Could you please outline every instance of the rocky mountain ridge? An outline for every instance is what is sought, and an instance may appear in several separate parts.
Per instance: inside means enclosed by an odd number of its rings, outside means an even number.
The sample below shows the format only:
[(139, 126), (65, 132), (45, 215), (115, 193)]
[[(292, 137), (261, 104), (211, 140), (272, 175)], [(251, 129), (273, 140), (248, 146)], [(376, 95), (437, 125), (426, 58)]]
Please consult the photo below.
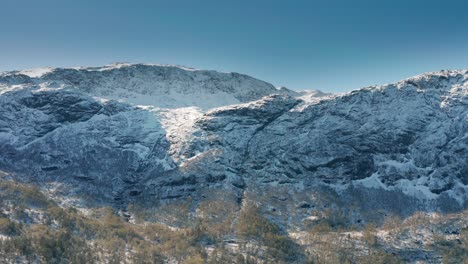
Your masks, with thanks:
[(71, 90), (78, 91), (106, 100), (115, 100), (136, 105), (150, 105), (165, 108), (198, 107), (205, 110), (210, 108), (246, 102), (259, 99), (264, 96), (274, 93), (280, 93), (285, 94), (294, 92), (285, 88), (277, 89), (272, 85), (249, 76), (237, 73), (224, 73), (215, 71), (194, 69), (175, 65), (143, 64), (118, 63), (99, 67), (53, 68), (41, 68), (29, 70), (6, 72), (0, 75), (0, 90), (6, 91), (17, 85), (33, 87), (38, 89)]
[[(104, 67), (3, 73), (0, 78), (0, 169), (13, 174), (20, 180), (36, 182), (68, 203), (86, 206), (98, 203), (109, 203), (124, 208), (131, 202), (159, 201), (164, 203), (189, 197), (195, 201), (200, 201), (214, 190), (221, 190), (232, 195), (240, 204), (247, 197), (266, 201), (264, 205), (281, 225), (298, 225), (322, 206), (357, 208), (350, 215), (351, 221), (362, 221), (366, 211), (380, 209), (388, 212), (406, 215), (418, 210), (449, 212), (466, 209), (468, 176), (468, 71), (446, 71), (424, 74), (393, 84), (365, 88), (345, 94), (316, 97), (282, 94), (273, 86), (244, 75), (192, 70), (170, 66), (140, 65), (115, 65)], [(159, 105), (158, 96), (162, 94), (184, 94), (194, 98), (201, 88), (204, 94), (192, 107), (180, 102)], [(229, 102), (219, 100), (220, 108), (212, 108), (211, 95), (230, 97)], [(153, 101), (138, 101), (128, 93), (148, 96)], [(325, 196), (334, 198), (325, 202), (318, 202)], [(122, 95), (121, 101), (109, 100)]]

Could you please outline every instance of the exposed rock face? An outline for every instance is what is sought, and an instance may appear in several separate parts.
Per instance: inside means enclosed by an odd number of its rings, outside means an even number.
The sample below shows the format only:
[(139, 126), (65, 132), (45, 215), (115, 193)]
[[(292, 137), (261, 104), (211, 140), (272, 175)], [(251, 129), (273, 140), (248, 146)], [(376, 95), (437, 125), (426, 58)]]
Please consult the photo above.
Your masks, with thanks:
[[(144, 65), (121, 65), (108, 68), (62, 69), (52, 70), (32, 77), (19, 73), (8, 73), (0, 76), (0, 170), (16, 173), (22, 180), (36, 181), (64, 196), (88, 196), (90, 201), (113, 202), (122, 207), (132, 199), (167, 200), (190, 196), (195, 200), (208, 194), (211, 189), (221, 189), (234, 194), (241, 202), (246, 193), (270, 199), (267, 203), (278, 217), (290, 213), (290, 219), (284, 219), (286, 224), (297, 223), (322, 203), (318, 203), (317, 193), (335, 197), (325, 203), (371, 210), (380, 209), (405, 214), (418, 210), (454, 211), (468, 207), (468, 71), (446, 71), (421, 75), (390, 85), (366, 88), (341, 95), (292, 97), (268, 84), (244, 75), (188, 70), (182, 68)], [(240, 102), (244, 103), (203, 111), (198, 108), (177, 108), (191, 103), (203, 109)], [(176, 100), (166, 105), (155, 99), (164, 94)], [(193, 97), (200, 93), (204, 95), (193, 102), (177, 99), (178, 95)], [(210, 101), (223, 95), (233, 101)], [(147, 95), (156, 101), (143, 101), (139, 95)], [(124, 102), (101, 100), (121, 97)]]
[(27, 174), (31, 176), (28, 180), (36, 181), (40, 183), (52, 182), (67, 183), (76, 192), (92, 196), (99, 200), (105, 198), (121, 199), (121, 192), (137, 182), (143, 172), (150, 168), (155, 171), (163, 171), (176, 167), (167, 153), (169, 144), (165, 137), (165, 133), (156, 117), (147, 111), (113, 101), (102, 103), (82, 94), (64, 91), (48, 91), (32, 92), (20, 91), (1, 95), (1, 141), (0, 150), (2, 154), (0, 159), (4, 170)]
[[(327, 184), (345, 194), (350, 190), (365, 188), (377, 206), (386, 205), (393, 207), (401, 207), (391, 198), (395, 191), (426, 201), (415, 207), (433, 210), (452, 210), (466, 207), (467, 157), (467, 101), (468, 85), (466, 72), (442, 72), (418, 76), (393, 85), (367, 88), (347, 94), (310, 103), (295, 99), (278, 97), (281, 103), (272, 104), (271, 98), (245, 105), (216, 110), (205, 115), (199, 122), (201, 129), (211, 135), (216, 135), (221, 146), (223, 155), (230, 165), (240, 170), (256, 184), (266, 181), (270, 185), (285, 183), (295, 186), (310, 186), (318, 182)], [(264, 111), (268, 111), (267, 118), (263, 117)], [(383, 189), (373, 194), (374, 189)], [(261, 110), (251, 111), (258, 106)]]

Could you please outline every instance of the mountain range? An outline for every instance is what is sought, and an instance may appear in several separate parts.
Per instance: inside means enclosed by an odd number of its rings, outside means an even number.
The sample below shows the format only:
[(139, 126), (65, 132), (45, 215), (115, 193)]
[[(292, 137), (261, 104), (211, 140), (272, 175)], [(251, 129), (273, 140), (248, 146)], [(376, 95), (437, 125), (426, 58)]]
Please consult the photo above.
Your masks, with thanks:
[[(186, 201), (195, 215), (201, 203), (210, 199), (225, 199), (242, 209), (246, 203), (254, 203), (265, 217), (284, 230), (306, 230), (310, 223), (330, 210), (339, 212), (346, 224), (359, 226), (374, 221), (383, 221), (389, 215), (408, 217), (419, 211), (446, 214), (467, 210), (468, 200), (468, 69), (425, 73), (396, 83), (370, 87), (339, 94), (310, 91), (298, 92), (273, 85), (243, 74), (201, 70), (169, 65), (119, 63), (100, 67), (50, 68), (0, 73), (0, 169), (5, 175), (3, 179), (37, 186), (63, 207), (71, 206), (83, 210), (100, 206), (110, 206), (117, 209), (130, 221), (135, 217), (128, 208), (135, 204), (148, 210)], [(174, 226), (174, 221), (162, 216), (153, 216), (152, 221)]]

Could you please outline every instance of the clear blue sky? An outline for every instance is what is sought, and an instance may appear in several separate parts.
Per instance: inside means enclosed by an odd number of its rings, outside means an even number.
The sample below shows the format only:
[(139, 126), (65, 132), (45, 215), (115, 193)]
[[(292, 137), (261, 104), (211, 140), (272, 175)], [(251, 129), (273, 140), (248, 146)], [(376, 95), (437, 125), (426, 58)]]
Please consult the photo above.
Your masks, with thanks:
[(119, 0), (0, 0), (0, 71), (45, 66), (95, 66), (119, 61), (178, 64), (204, 69), (212, 69), (245, 73), (274, 84), (296, 89), (316, 88), (326, 91), (346, 91), (364, 86), (391, 82), (427, 71), (446, 69), (468, 68), (468, 1), (396, 0), (390, 1), (368, 0), (316, 1), (286, 0), (282, 1), (270, 0), (208, 0), (127, 1)]

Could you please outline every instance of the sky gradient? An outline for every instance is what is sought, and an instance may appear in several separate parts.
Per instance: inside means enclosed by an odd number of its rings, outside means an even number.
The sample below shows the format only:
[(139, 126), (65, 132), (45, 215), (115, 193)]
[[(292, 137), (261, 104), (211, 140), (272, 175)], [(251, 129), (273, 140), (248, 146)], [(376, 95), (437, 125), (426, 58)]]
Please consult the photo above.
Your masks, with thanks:
[(100, 0), (0, 0), (0, 71), (39, 67), (96, 66), (116, 62), (135, 62), (177, 64), (195, 68), (244, 73), (269, 82), (277, 86), (285, 86), (292, 89), (318, 89), (329, 92), (342, 92), (370, 85), (389, 83), (424, 72), (445, 69), (468, 69), (468, 1), (401, 0), (385, 1), (370, 0), (314, 1), (238, 0), (234, 1), (210, 0), (132, 1), (114, 0), (110, 1)]

